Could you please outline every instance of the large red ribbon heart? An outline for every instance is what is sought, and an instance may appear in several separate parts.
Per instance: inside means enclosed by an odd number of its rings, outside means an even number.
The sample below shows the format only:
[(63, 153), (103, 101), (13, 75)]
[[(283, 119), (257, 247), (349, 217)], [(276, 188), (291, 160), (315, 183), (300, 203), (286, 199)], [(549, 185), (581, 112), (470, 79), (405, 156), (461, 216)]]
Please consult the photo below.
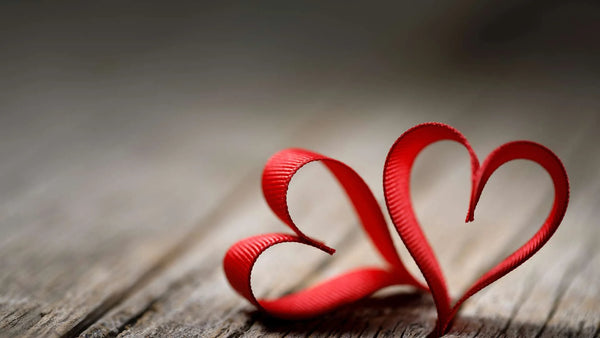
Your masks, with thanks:
[[(528, 141), (518, 141), (505, 144), (493, 151), (481, 167), (474, 152), (462, 134), (450, 126), (438, 123), (425, 123), (408, 130), (393, 145), (388, 155), (384, 170), (384, 188), (386, 203), (394, 225), (425, 278), (433, 295), (438, 314), (438, 319), (434, 333), (440, 335), (447, 331), (449, 324), (464, 301), (477, 292), (512, 270), (529, 258), (543, 246), (555, 231), (565, 214), (569, 196), (569, 185), (566, 171), (557, 156), (544, 146)], [(349, 167), (338, 161), (313, 152), (299, 149), (288, 149), (277, 153), (268, 162), (263, 172), (262, 185), (265, 198), (276, 215), (297, 234), (266, 234), (245, 239), (233, 245), (224, 257), (224, 270), (229, 281), (235, 290), (260, 309), (277, 317), (292, 319), (312, 317), (365, 297), (382, 288), (396, 284), (406, 284), (425, 289), (406, 269), (396, 251), (378, 204), (365, 182)], [(538, 232), (525, 244), (476, 281), (460, 299), (452, 306), (440, 266), (415, 216), (410, 199), (410, 174), (415, 158), (427, 145), (442, 140), (452, 140), (463, 144), (470, 154), (472, 171), (472, 192), (467, 221), (472, 221), (475, 207), (485, 184), (491, 175), (500, 165), (515, 159), (527, 159), (538, 163), (551, 175), (555, 189), (555, 200), (550, 214)], [(377, 249), (389, 265), (384, 268), (363, 268), (351, 271), (310, 288), (273, 300), (257, 300), (252, 291), (250, 277), (253, 265), (261, 254), (273, 245), (286, 242), (295, 242), (309, 245), (332, 254), (333, 249), (301, 232), (291, 219), (287, 205), (287, 190), (292, 177), (303, 165), (315, 161), (322, 161), (335, 176), (349, 196), (366, 232)]]
[[(398, 138), (388, 154), (384, 169), (384, 194), (390, 216), (404, 243), (426, 279), (435, 302), (438, 314), (436, 333), (440, 335), (446, 332), (450, 323), (463, 302), (471, 296), (514, 269), (528, 259), (544, 245), (556, 230), (563, 218), (567, 208), (569, 196), (569, 185), (567, 173), (560, 159), (546, 147), (530, 141), (516, 141), (507, 143), (492, 151), (481, 166), (473, 150), (463, 135), (458, 131), (450, 126), (438, 123), (427, 123), (413, 127)], [(452, 307), (444, 277), (436, 257), (415, 216), (410, 199), (410, 179), (412, 166), (416, 157), (426, 146), (441, 140), (452, 140), (461, 144), (469, 151), (472, 173), (472, 191), (466, 222), (473, 221), (474, 211), (486, 183), (493, 172), (504, 163), (517, 159), (526, 159), (540, 164), (550, 175), (554, 185), (555, 195), (552, 209), (544, 223), (534, 236), (517, 250), (479, 278)]]

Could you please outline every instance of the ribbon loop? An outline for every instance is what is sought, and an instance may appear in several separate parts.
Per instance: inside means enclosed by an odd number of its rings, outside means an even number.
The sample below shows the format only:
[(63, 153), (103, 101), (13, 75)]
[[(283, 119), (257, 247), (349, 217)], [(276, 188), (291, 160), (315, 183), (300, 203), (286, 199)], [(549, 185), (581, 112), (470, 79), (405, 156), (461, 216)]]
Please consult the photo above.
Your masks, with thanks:
[[(406, 269), (398, 255), (380, 207), (369, 188), (359, 175), (344, 163), (307, 150), (291, 148), (278, 152), (269, 159), (263, 171), (262, 182), (263, 193), (268, 204), (273, 211), (297, 235), (281, 234), (269, 234), (252, 237), (238, 242), (231, 247), (224, 258), (224, 268), (228, 279), (236, 291), (256, 306), (277, 317), (292, 319), (306, 318), (327, 312), (342, 305), (350, 303), (365, 297), (382, 288), (396, 284), (408, 284), (426, 290)], [(295, 224), (290, 216), (287, 201), (287, 191), (292, 178), (300, 168), (313, 161), (321, 161), (337, 179), (350, 199), (365, 231), (373, 244), (390, 266), (383, 268), (362, 268), (351, 271), (310, 288), (273, 300), (259, 300), (255, 298), (250, 284), (250, 277), (253, 265), (262, 253), (274, 245), (287, 242), (294, 242), (309, 245), (331, 254), (336, 251), (323, 243), (304, 234)]]
[[(569, 197), (569, 186), (567, 174), (561, 161), (552, 151), (542, 145), (528, 141), (517, 141), (504, 144), (493, 151), (480, 167), (475, 153), (463, 135), (451, 126), (438, 123), (425, 123), (412, 128), (399, 137), (390, 150), (384, 168), (384, 191), (387, 205), (392, 221), (408, 250), (423, 273), (434, 299), (438, 314), (435, 333), (443, 335), (464, 301), (474, 294), (511, 271), (528, 259), (546, 243), (555, 231), (564, 217)], [(472, 190), (466, 222), (474, 220), (474, 211), (485, 184), (496, 169), (506, 162), (518, 159), (531, 160), (541, 165), (550, 175), (554, 183), (555, 197), (553, 208), (545, 222), (535, 235), (512, 254), (478, 279), (456, 303), (452, 305), (444, 276), (438, 261), (416, 217), (412, 206), (410, 194), (410, 181), (412, 166), (417, 155), (427, 146), (440, 140), (451, 140), (462, 144), (468, 151), (471, 159), (472, 177)]]

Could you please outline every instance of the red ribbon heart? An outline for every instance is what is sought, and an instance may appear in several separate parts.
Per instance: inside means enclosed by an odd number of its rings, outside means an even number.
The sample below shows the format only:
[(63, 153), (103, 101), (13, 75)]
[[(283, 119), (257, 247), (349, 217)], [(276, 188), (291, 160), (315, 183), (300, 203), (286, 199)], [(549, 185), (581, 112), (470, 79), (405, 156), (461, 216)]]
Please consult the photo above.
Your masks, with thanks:
[[(507, 143), (492, 151), (481, 166), (473, 150), (463, 135), (452, 127), (438, 123), (428, 123), (414, 127), (403, 134), (392, 147), (387, 157), (384, 169), (384, 193), (391, 218), (403, 241), (422, 272), (433, 295), (438, 314), (436, 332), (440, 335), (447, 331), (448, 325), (464, 301), (474, 294), (514, 269), (528, 259), (546, 243), (560, 224), (566, 211), (569, 197), (569, 185), (567, 173), (560, 159), (546, 147), (530, 141), (516, 141)], [(466, 222), (473, 221), (475, 208), (485, 185), (492, 173), (504, 163), (517, 159), (526, 159), (538, 163), (550, 174), (555, 190), (555, 198), (551, 212), (542, 226), (534, 236), (517, 250), (479, 278), (452, 307), (444, 277), (438, 262), (415, 216), (410, 199), (410, 178), (412, 166), (416, 157), (426, 146), (441, 140), (453, 140), (463, 145), (468, 151), (471, 159), (472, 177), (472, 193)]]
[[(423, 285), (413, 278), (406, 269), (397, 253), (380, 207), (367, 185), (355, 171), (341, 162), (316, 153), (300, 149), (287, 149), (277, 153), (269, 159), (263, 171), (262, 184), (263, 192), (268, 204), (276, 215), (297, 234), (295, 235), (277, 233), (260, 235), (242, 240), (231, 247), (224, 258), (224, 268), (227, 278), (234, 289), (257, 307), (274, 316), (290, 319), (298, 319), (312, 317), (329, 311), (342, 305), (350, 303), (365, 297), (382, 288), (396, 284), (407, 284), (426, 289)], [(256, 300), (251, 288), (250, 277), (252, 268), (258, 257), (271, 246), (281, 243), (294, 242), (312, 246), (333, 255), (335, 250), (301, 232), (292, 220), (288, 210), (287, 199), (287, 190), (292, 177), (302, 166), (314, 161), (321, 161), (333, 173), (348, 195), (361, 221), (363, 228), (381, 255), (387, 262), (389, 266), (385, 268), (377, 268), (367, 267), (351, 271), (305, 290), (273, 300)]]
[[(463, 135), (452, 127), (438, 123), (425, 123), (412, 128), (399, 137), (389, 152), (384, 169), (384, 190), (386, 203), (394, 225), (425, 278), (435, 301), (438, 317), (434, 333), (440, 335), (447, 331), (449, 325), (463, 302), (474, 294), (514, 269), (528, 259), (544, 245), (556, 230), (565, 214), (569, 197), (569, 184), (567, 174), (560, 160), (552, 151), (537, 143), (526, 141), (510, 142), (495, 149), (480, 166), (475, 154)], [(380, 289), (395, 284), (406, 284), (424, 288), (406, 269), (397, 254), (380, 209), (373, 195), (365, 183), (351, 168), (340, 162), (306, 150), (290, 149), (275, 154), (268, 162), (263, 173), (263, 191), (268, 204), (278, 217), (294, 231), (297, 235), (281, 234), (261, 235), (242, 240), (231, 247), (224, 258), (224, 267), (228, 280), (235, 290), (259, 308), (275, 316), (292, 319), (312, 317), (367, 296)], [(527, 159), (540, 164), (550, 175), (554, 183), (555, 197), (552, 209), (544, 224), (532, 238), (512, 254), (478, 279), (456, 303), (452, 306), (441, 268), (415, 216), (410, 199), (410, 174), (415, 158), (427, 145), (442, 140), (452, 140), (460, 143), (467, 148), (471, 158), (472, 176), (472, 190), (467, 222), (473, 220), (475, 207), (489, 177), (501, 165), (514, 159)], [(260, 254), (273, 245), (285, 242), (296, 242), (306, 244), (330, 253), (335, 251), (322, 243), (307, 236), (296, 227), (289, 214), (286, 199), (287, 189), (292, 176), (304, 165), (313, 161), (322, 161), (342, 185), (349, 196), (360, 218), (364, 229), (389, 266), (385, 268), (364, 268), (352, 271), (300, 292), (273, 300), (257, 300), (251, 291), (250, 278), (252, 267)]]

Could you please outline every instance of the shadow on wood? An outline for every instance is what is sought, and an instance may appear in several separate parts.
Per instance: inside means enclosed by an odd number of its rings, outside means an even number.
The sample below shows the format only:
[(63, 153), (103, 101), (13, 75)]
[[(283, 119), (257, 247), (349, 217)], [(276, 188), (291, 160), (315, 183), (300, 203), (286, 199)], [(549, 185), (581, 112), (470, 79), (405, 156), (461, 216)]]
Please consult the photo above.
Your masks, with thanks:
[(380, 335), (390, 333), (397, 332), (398, 327), (411, 327), (425, 334), (433, 329), (435, 321), (435, 308), (432, 300), (428, 295), (423, 293), (413, 292), (384, 296), (368, 298), (343, 307), (333, 312), (314, 319), (294, 321), (273, 318), (261, 312), (255, 311), (246, 313), (248, 320), (245, 327), (241, 328), (238, 332), (243, 335), (251, 326), (267, 334), (291, 336), (328, 336), (332, 334), (347, 334), (354, 335), (367, 334), (368, 330)]
[[(236, 332), (230, 333), (227, 337), (252, 336), (318, 337), (337, 336), (396, 337), (414, 336), (423, 337), (430, 335), (434, 327), (436, 318), (435, 306), (432, 299), (425, 293), (403, 293), (392, 295), (369, 298), (341, 308), (333, 312), (314, 319), (296, 321), (284, 320), (271, 317), (261, 312), (254, 311), (243, 313), (247, 318), (246, 324)], [(447, 336), (470, 337), (519, 337), (523, 336), (552, 337), (594, 336), (594, 328), (576, 327), (556, 327), (547, 325), (543, 323), (522, 323), (514, 322), (509, 318), (492, 318), (469, 316), (463, 317), (459, 315), (453, 323)]]

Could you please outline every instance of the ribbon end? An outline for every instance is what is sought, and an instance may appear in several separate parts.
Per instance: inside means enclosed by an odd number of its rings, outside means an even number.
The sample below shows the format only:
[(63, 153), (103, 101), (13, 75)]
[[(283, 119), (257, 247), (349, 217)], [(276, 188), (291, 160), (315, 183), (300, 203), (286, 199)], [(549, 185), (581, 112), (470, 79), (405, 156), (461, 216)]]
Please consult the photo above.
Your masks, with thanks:
[(325, 252), (330, 255), (332, 255), (337, 251), (333, 248), (328, 246), (323, 242), (319, 241), (306, 237), (305, 236), (305, 240), (307, 241), (307, 244), (311, 245)]
[(478, 197), (476, 200), (472, 199), (472, 202), (470, 203), (468, 211), (465, 219), (465, 223), (469, 223), (474, 221), (474, 214), (476, 205), (478, 201)]

